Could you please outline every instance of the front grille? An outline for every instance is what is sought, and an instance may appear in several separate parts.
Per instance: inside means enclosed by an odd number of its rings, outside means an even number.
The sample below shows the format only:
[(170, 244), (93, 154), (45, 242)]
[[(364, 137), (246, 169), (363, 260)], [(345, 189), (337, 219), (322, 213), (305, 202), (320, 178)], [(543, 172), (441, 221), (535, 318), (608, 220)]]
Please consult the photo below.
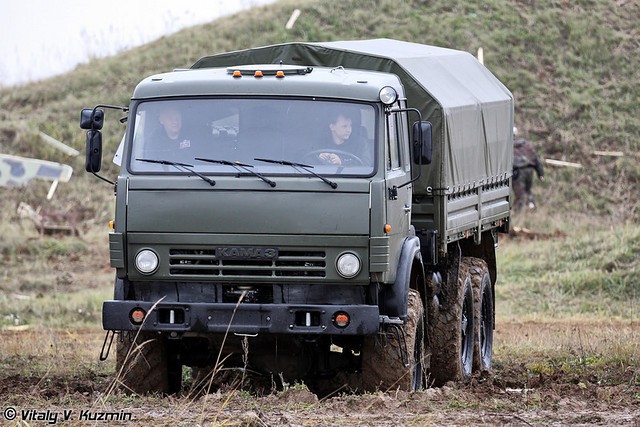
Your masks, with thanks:
[(180, 276), (240, 277), (325, 277), (326, 271), (326, 253), (322, 251), (294, 250), (280, 250), (276, 259), (270, 260), (258, 259), (217, 259), (215, 250), (174, 248), (169, 250), (169, 275)]

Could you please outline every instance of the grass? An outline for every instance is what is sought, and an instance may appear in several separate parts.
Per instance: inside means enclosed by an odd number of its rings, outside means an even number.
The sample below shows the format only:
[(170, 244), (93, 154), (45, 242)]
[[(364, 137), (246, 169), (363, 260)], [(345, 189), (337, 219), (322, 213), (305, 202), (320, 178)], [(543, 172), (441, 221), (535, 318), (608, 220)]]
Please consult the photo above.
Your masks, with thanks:
[[(0, 350), (1, 381), (5, 403), (20, 408), (58, 409), (118, 411), (131, 412), (137, 424), (252, 425), (299, 423), (303, 420), (325, 425), (339, 425), (347, 421), (353, 425), (382, 425), (393, 420), (393, 425), (427, 422), (438, 425), (458, 419), (461, 424), (487, 425), (487, 416), (509, 419), (540, 411), (544, 412), (559, 404), (560, 396), (566, 402), (575, 401), (577, 395), (592, 396), (608, 414), (616, 413), (621, 404), (631, 409), (640, 403), (640, 372), (636, 371), (640, 360), (638, 324), (561, 321), (547, 322), (499, 322), (494, 347), (494, 368), (491, 376), (476, 378), (472, 384), (462, 384), (416, 393), (392, 392), (342, 396), (320, 401), (301, 384), (292, 385), (279, 392), (260, 396), (232, 387), (204, 395), (190, 392), (177, 396), (163, 397), (155, 395), (139, 396), (106, 392), (113, 380), (113, 357), (106, 362), (97, 362), (97, 352), (102, 343), (102, 334), (94, 329), (80, 330), (41, 329), (24, 331), (2, 332), (3, 346)], [(548, 415), (540, 415), (539, 425), (549, 423)], [(614, 332), (621, 340), (611, 339)]]
[(640, 228), (637, 222), (624, 220), (614, 212), (609, 216), (594, 215), (585, 205), (574, 204), (571, 210), (565, 205), (573, 203), (563, 201), (552, 183), (562, 179), (559, 175), (563, 173), (573, 175), (582, 172), (552, 169), (547, 172), (545, 181), (534, 183), (534, 192), (537, 202), (537, 210), (513, 214), (511, 228), (531, 230), (533, 240), (525, 233), (501, 239), (497, 252), (498, 282), (496, 287), (497, 315), (512, 319), (517, 318), (591, 318), (636, 320), (640, 318)]
[(0, 297), (0, 306), (3, 316), (0, 320), (0, 327), (15, 326), (13, 327), (26, 326), (37, 328), (42, 327), (65, 328), (78, 328), (95, 327), (101, 324), (101, 315), (102, 301), (111, 298), (113, 291), (108, 288), (103, 288), (74, 292), (39, 292), (36, 296), (22, 295), (12, 295)]
[(640, 385), (640, 373), (636, 370), (640, 359), (640, 334), (638, 330), (639, 322), (589, 321), (546, 321), (518, 321), (505, 330), (498, 324), (495, 336), (494, 351), (495, 370), (508, 370), (518, 369), (514, 361), (522, 361), (519, 373), (511, 375), (509, 387), (539, 388), (541, 381), (557, 381), (558, 377), (565, 383), (577, 384), (608, 385), (625, 385), (632, 389)]
[[(565, 212), (582, 211), (624, 222), (640, 219), (640, 207), (636, 190), (640, 182), (639, 152), (640, 117), (635, 112), (640, 93), (640, 72), (637, 18), (640, 14), (640, 5), (632, 1), (620, 3), (613, 0), (592, 0), (577, 2), (538, 1), (534, 3), (511, 0), (440, 2), (373, 0), (350, 0), (339, 2), (324, 2), (317, 0), (284, 0), (183, 31), (110, 58), (95, 59), (67, 74), (40, 82), (0, 91), (0, 151), (72, 163), (76, 172), (72, 182), (61, 187), (53, 205), (87, 205), (94, 213), (103, 211), (110, 201), (111, 194), (107, 187), (81, 171), (83, 158), (68, 159), (40, 141), (37, 132), (41, 130), (80, 150), (84, 148), (84, 134), (78, 127), (79, 109), (100, 103), (126, 105), (133, 87), (146, 75), (189, 66), (204, 55), (287, 41), (320, 41), (388, 37), (464, 50), (474, 54), (483, 46), (486, 66), (513, 92), (516, 102), (515, 121), (521, 133), (533, 140), (543, 156), (583, 163), (581, 171), (559, 170), (544, 184), (560, 203), (557, 208)], [(117, 122), (118, 113), (107, 112), (107, 125), (104, 130), (105, 158), (111, 157), (124, 130)], [(594, 150), (624, 151), (625, 157), (612, 159), (592, 155)], [(296, 7), (302, 12), (292, 31), (284, 30), (284, 24)], [(105, 161), (105, 175), (113, 177), (118, 171)], [(13, 193), (13, 201), (30, 196)]]
[[(512, 1), (396, 2), (389, 0), (353, 0), (334, 2), (284, 0), (180, 32), (110, 58), (95, 59), (65, 75), (39, 82), (0, 91), (0, 151), (69, 162), (76, 172), (70, 183), (60, 185), (53, 201), (43, 201), (49, 185), (37, 182), (23, 189), (3, 189), (3, 204), (0, 214), (0, 265), (5, 273), (1, 289), (33, 298), (15, 305), (24, 312), (35, 306), (42, 291), (83, 293), (83, 279), (89, 288), (108, 287), (104, 230), (94, 224), (105, 224), (113, 215), (113, 194), (108, 186), (82, 171), (83, 155), (70, 160), (41, 142), (36, 132), (40, 129), (82, 151), (85, 136), (78, 126), (78, 110), (97, 103), (126, 104), (134, 85), (146, 75), (192, 64), (199, 57), (213, 53), (287, 41), (390, 37), (475, 52), (479, 46), (484, 48), (486, 65), (510, 88), (516, 100), (516, 121), (521, 133), (533, 139), (542, 156), (581, 162), (583, 169), (546, 167), (546, 180), (535, 184), (539, 210), (533, 215), (514, 218), (515, 224), (544, 233), (564, 233), (565, 238), (531, 242), (505, 243), (499, 253), (500, 282), (498, 300), (513, 301), (502, 307), (504, 315), (551, 315), (555, 317), (596, 314), (625, 318), (638, 317), (632, 305), (638, 301), (638, 221), (640, 217), (640, 165), (638, 161), (640, 124), (635, 105), (640, 97), (637, 17), (640, 7), (635, 1), (617, 5), (611, 0), (588, 0), (566, 3), (549, 0), (533, 3)], [(46, 239), (40, 242), (34, 232), (17, 220), (15, 209), (19, 202), (65, 211), (82, 205), (91, 221), (91, 237), (82, 241)], [(105, 129), (105, 159), (112, 155), (124, 129), (115, 120), (117, 113), (109, 112)], [(98, 260), (69, 275), (64, 263), (75, 257)], [(92, 302), (85, 307), (77, 304), (68, 310), (60, 324), (83, 321), (72, 313), (93, 310)], [(284, 24), (295, 7), (302, 12), (292, 31), (285, 31)], [(626, 156), (614, 158), (592, 155), (593, 150), (622, 150)], [(105, 176), (116, 176), (115, 167), (105, 160)], [(104, 271), (96, 285), (88, 272)], [(42, 304), (56, 306), (56, 302), (43, 297)], [(100, 291), (95, 290), (86, 299), (91, 302)], [(6, 295), (0, 304), (14, 305)]]
[[(26, 376), (35, 376), (44, 377), (48, 375), (77, 375), (90, 366), (94, 367), (97, 356), (96, 348), (101, 346), (103, 337), (95, 327), (82, 329), (46, 328), (42, 327), (25, 330), (3, 330), (3, 348), (1, 353), (5, 375), (20, 374)], [(64, 363), (59, 362), (64, 359)]]
[(35, 228), (29, 223), (16, 227), (4, 226), (7, 238), (0, 246), (0, 265), (2, 269), (0, 291), (0, 328), (95, 328), (100, 325), (102, 301), (112, 296), (113, 273), (108, 262), (108, 247), (106, 231), (94, 227), (79, 237), (60, 236), (40, 237)]
[[(432, 411), (423, 417), (414, 415), (415, 422), (446, 423), (436, 412), (459, 413), (480, 425), (479, 411), (519, 414), (521, 410), (556, 405), (553, 394), (543, 394), (547, 383), (568, 387), (552, 393), (592, 393), (608, 406), (640, 404), (640, 356), (638, 326), (640, 319), (640, 161), (640, 120), (636, 107), (640, 96), (639, 29), (640, 5), (635, 2), (588, 0), (572, 2), (541, 1), (427, 2), (286, 0), (185, 31), (111, 58), (94, 60), (61, 77), (0, 91), (0, 152), (44, 158), (73, 164), (75, 172), (71, 182), (60, 185), (53, 201), (44, 201), (49, 185), (38, 182), (22, 189), (3, 189), (0, 211), (0, 363), (2, 384), (15, 393), (1, 393), (8, 403), (39, 406), (76, 404), (108, 408), (131, 408), (138, 423), (158, 423), (149, 408), (169, 423), (186, 419), (216, 425), (287, 423), (292, 419), (267, 417), (263, 414), (292, 411), (320, 422), (327, 421), (318, 411), (334, 411), (333, 419), (347, 420), (354, 412), (369, 413), (401, 405), (406, 413)], [(97, 361), (103, 337), (100, 322), (100, 303), (111, 295), (113, 274), (108, 265), (106, 223), (112, 216), (112, 189), (83, 172), (82, 158), (70, 159), (42, 144), (37, 135), (39, 129), (82, 151), (85, 138), (77, 126), (79, 109), (100, 103), (126, 104), (132, 88), (145, 75), (189, 65), (203, 55), (260, 45), (297, 40), (329, 40), (390, 37), (475, 52), (483, 46), (487, 66), (508, 86), (516, 98), (516, 123), (521, 133), (533, 140), (542, 156), (582, 163), (583, 169), (546, 167), (546, 180), (535, 184), (538, 210), (514, 216), (513, 225), (538, 232), (538, 239), (502, 238), (498, 252), (498, 277), (493, 376), (483, 381), (505, 387), (537, 389), (515, 401), (498, 394), (485, 400), (461, 388), (423, 394), (410, 398), (370, 395), (312, 403), (299, 387), (260, 400), (242, 391), (218, 393), (192, 399), (110, 395), (108, 401), (101, 400), (113, 373), (113, 355), (105, 364)], [(19, 202), (65, 211), (80, 205), (88, 211), (82, 238), (40, 238), (31, 223), (18, 220), (15, 210)], [(107, 111), (105, 158), (112, 156), (123, 130)], [(284, 31), (284, 24), (295, 7), (303, 11), (292, 32)], [(593, 150), (624, 151), (624, 157), (593, 156)], [(105, 161), (105, 175), (114, 177), (117, 171)], [(509, 417), (493, 421), (515, 423), (521, 419)]]

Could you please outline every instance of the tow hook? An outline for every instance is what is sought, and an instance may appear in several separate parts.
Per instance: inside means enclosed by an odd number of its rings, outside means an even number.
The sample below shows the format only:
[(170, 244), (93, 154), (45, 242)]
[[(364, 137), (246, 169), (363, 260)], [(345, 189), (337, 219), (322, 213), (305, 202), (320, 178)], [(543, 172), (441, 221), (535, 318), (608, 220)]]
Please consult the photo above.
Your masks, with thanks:
[(115, 331), (113, 330), (108, 330), (106, 333), (102, 348), (100, 354), (100, 361), (104, 361), (108, 358), (113, 340), (115, 335)]

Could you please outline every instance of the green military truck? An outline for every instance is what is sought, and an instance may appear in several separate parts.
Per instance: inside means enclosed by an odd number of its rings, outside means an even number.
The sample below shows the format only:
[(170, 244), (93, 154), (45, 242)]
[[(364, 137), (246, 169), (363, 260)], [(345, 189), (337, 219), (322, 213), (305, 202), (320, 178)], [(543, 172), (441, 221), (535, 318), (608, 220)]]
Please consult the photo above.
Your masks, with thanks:
[(115, 222), (109, 237), (111, 266), (116, 270), (114, 299), (103, 302), (103, 325), (107, 333), (101, 357), (106, 358), (115, 335), (118, 374), (124, 386), (135, 392), (175, 392), (181, 389), (184, 366), (198, 373), (236, 366), (284, 381), (302, 380), (311, 385), (339, 382), (354, 390), (418, 389), (464, 379), (491, 366), (494, 323), (497, 233), (509, 229), (512, 156), (513, 98), (507, 88), (468, 52), (387, 39), (318, 43), (287, 43), (203, 57), (188, 69), (150, 76), (138, 84), (127, 107), (100, 105), (81, 113), (81, 127), (87, 130), (87, 171), (109, 182), (100, 173), (104, 108), (120, 108), (127, 113), (127, 128), (119, 151), (120, 173), (115, 184)]

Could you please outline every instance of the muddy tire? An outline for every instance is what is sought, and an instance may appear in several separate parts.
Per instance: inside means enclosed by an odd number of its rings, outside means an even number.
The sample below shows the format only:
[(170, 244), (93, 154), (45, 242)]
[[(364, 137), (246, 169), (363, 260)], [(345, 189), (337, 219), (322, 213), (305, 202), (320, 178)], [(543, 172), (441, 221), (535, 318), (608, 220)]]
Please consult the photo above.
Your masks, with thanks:
[(406, 391), (416, 391), (424, 387), (425, 374), (424, 363), (425, 352), (424, 345), (424, 308), (419, 293), (410, 289), (408, 297), (408, 312), (407, 319), (400, 331), (393, 327), (389, 327), (385, 334), (365, 338), (362, 351), (362, 360), (361, 383), (360, 388), (364, 391), (383, 391), (399, 389)]
[(175, 393), (180, 390), (182, 376), (181, 365), (173, 359), (166, 343), (162, 336), (148, 332), (140, 332), (136, 337), (135, 332), (125, 333), (117, 338), (116, 351), (116, 380), (124, 392), (140, 394), (153, 393)]
[(461, 260), (457, 279), (443, 285), (443, 291), (441, 296), (430, 303), (429, 316), (429, 335), (431, 346), (430, 381), (437, 386), (441, 386), (450, 381), (459, 381), (467, 379), (471, 375), (473, 366), (474, 326), (473, 293), (470, 272), (470, 259), (465, 257)]
[(487, 265), (485, 261), (477, 258), (470, 258), (471, 265), (470, 270), (472, 284), (474, 297), (474, 324), (475, 328), (474, 335), (475, 340), (474, 344), (473, 371), (487, 371), (491, 370), (494, 321), (494, 301), (491, 281)]

